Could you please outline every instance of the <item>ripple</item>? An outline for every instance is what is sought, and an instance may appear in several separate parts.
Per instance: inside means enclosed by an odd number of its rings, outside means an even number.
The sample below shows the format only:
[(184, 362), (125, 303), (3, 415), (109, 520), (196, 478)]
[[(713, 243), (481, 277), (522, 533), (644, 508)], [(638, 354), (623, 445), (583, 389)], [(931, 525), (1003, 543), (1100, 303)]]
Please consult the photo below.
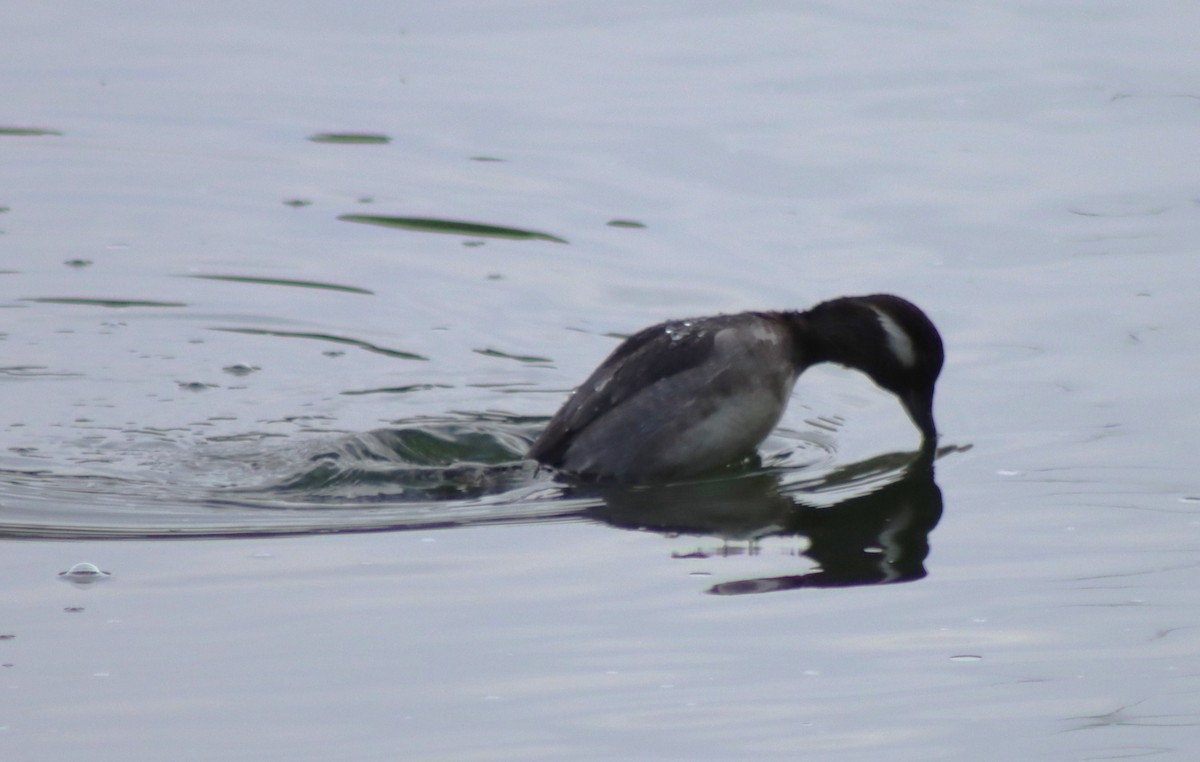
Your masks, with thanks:
[(1155, 202), (1132, 195), (1119, 194), (1111, 196), (1103, 196), (1079, 201), (1067, 207), (1067, 211), (1078, 216), (1116, 218), (1158, 216), (1170, 210), (1170, 205)]
[(298, 338), (322, 341), (353, 346), (370, 352), (401, 359), (426, 361), (430, 358), (414, 353), (383, 347), (362, 340), (329, 334), (310, 332), (303, 332), (241, 327), (215, 327), (210, 330), (239, 334), (288, 338)]
[(913, 453), (895, 453), (854, 464), (836, 465), (835, 452), (819, 432), (777, 432), (764, 444), (761, 462), (753, 459), (706, 478), (658, 489), (582, 484), (562, 477), (523, 456), (547, 419), (493, 411), (465, 412), (400, 420), (385, 428), (361, 433), (282, 437), (262, 432), (211, 438), (182, 450), (175, 439), (158, 437), (132, 446), (126, 430), (112, 457), (99, 462), (94, 456), (63, 466), (14, 457), (10, 468), (0, 470), (0, 493), (4, 498), (0, 537), (26, 539), (237, 537), (417, 530), (457, 526), (556, 521), (598, 521), (615, 525), (755, 537), (780, 532), (786, 516), (874, 493), (905, 477)]

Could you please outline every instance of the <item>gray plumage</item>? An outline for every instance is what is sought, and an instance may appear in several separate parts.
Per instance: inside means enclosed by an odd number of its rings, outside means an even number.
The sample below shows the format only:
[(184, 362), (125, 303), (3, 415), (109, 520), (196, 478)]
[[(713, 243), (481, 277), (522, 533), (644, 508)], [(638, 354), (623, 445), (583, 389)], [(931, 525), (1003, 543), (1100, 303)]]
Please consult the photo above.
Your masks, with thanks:
[(931, 448), (937, 437), (932, 415), (933, 387), (942, 364), (942, 341), (930, 320), (910, 302), (888, 294), (830, 300), (806, 312), (753, 312), (667, 322), (644, 329), (625, 340), (572, 394), (530, 449), (529, 457), (575, 475), (626, 482), (644, 482), (683, 478), (709, 471), (751, 454), (782, 417), (798, 375), (815, 363), (832, 361), (862, 370), (880, 385), (898, 395)]

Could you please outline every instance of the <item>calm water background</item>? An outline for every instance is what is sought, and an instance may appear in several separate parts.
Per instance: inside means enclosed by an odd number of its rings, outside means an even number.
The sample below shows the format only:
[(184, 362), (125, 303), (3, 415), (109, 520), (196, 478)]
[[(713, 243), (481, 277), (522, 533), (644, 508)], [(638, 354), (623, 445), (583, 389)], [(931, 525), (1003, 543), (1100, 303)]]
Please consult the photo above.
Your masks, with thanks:
[[(1197, 474), (1200, 242), (1200, 5), (1168, 3), (653, 3), (206, 4), (190, 10), (153, 3), (17, 3), (0, 24), (0, 428), (0, 757), (6, 760), (295, 759), (1190, 759), (1200, 741), (1200, 478)], [(942, 329), (950, 355), (936, 403), (945, 449), (935, 468), (943, 512), (910, 581), (718, 596), (751, 580), (817, 579), (805, 534), (651, 529), (598, 513), (605, 502), (521, 469), (479, 466), (509, 461), (620, 335), (664, 318), (755, 308), (803, 307), (832, 295), (895, 291), (923, 305)], [(903, 482), (899, 455), (917, 440), (895, 402), (856, 375), (823, 367), (808, 374), (767, 456), (783, 494), (828, 506)], [(517, 230), (359, 225), (346, 214), (491, 224)], [(111, 574), (88, 585), (58, 575), (83, 560)]]

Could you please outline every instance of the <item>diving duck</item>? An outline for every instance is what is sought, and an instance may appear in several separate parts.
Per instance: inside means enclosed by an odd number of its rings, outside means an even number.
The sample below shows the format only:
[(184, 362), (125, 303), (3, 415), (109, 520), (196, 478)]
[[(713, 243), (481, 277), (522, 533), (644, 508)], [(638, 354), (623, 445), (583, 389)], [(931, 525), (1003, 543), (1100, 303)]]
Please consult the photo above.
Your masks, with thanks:
[(781, 419), (799, 375), (810, 366), (828, 361), (859, 370), (897, 397), (922, 435), (922, 449), (933, 450), (937, 437), (932, 408), (935, 384), (944, 362), (943, 343), (932, 321), (915, 304), (895, 295), (878, 294), (831, 299), (805, 311), (753, 312), (669, 321), (643, 329), (628, 338), (573, 392), (529, 450), (529, 457), (571, 475), (606, 481), (645, 483), (693, 477), (751, 455)]

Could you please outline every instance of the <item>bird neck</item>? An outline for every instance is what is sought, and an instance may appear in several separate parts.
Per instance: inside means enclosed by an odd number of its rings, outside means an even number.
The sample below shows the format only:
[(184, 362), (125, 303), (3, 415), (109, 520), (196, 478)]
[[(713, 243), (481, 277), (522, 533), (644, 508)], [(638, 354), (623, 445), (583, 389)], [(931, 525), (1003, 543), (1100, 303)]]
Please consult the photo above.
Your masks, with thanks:
[(806, 366), (827, 362), (831, 362), (859, 370), (870, 374), (878, 368), (881, 353), (886, 351), (886, 336), (880, 322), (879, 314), (864, 304), (848, 299), (838, 299), (820, 304), (805, 312), (789, 313), (788, 320), (791, 325), (798, 352)]

